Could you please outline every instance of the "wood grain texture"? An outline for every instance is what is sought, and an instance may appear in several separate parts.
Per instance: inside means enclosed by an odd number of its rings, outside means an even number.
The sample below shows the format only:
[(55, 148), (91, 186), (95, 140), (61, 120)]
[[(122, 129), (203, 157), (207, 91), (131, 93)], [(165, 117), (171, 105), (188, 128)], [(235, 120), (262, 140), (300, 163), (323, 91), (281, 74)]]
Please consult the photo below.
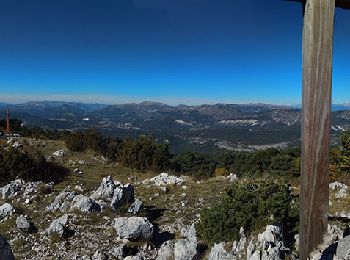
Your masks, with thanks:
[(329, 197), (329, 179), (328, 172), (329, 150), (329, 136), (331, 105), (332, 68), (333, 31), (335, 0), (307, 0), (304, 19), (303, 40), (303, 61), (302, 124), (302, 162), (300, 222), (300, 242), (299, 255), (301, 260), (307, 259), (311, 251), (322, 242), (323, 236), (327, 230), (327, 224)]

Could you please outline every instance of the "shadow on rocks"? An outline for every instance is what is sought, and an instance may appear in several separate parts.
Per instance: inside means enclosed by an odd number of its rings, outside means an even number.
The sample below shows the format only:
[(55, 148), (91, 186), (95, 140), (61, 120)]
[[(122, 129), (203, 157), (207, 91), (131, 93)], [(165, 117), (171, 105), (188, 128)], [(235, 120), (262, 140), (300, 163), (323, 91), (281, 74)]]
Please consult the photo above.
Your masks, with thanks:
[(148, 206), (144, 207), (145, 216), (149, 219), (149, 221), (153, 223), (154, 227), (153, 243), (157, 248), (167, 241), (171, 240), (175, 238), (175, 234), (165, 231), (161, 232), (159, 228), (159, 225), (155, 223), (154, 222), (163, 216), (165, 211), (167, 211), (167, 209), (161, 209), (157, 208), (154, 206)]

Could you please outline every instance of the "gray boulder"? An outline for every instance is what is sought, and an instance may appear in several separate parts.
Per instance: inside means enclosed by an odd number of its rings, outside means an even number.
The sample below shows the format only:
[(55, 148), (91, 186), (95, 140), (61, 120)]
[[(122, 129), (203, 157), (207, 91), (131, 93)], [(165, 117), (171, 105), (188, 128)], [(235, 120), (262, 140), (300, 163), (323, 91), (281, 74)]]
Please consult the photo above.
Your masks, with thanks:
[(74, 192), (63, 191), (56, 196), (54, 200), (47, 208), (48, 211), (56, 211), (58, 210), (62, 212), (65, 212), (69, 209), (71, 201), (74, 199), (77, 194)]
[(167, 173), (161, 173), (161, 174), (143, 182), (145, 184), (151, 183), (157, 186), (176, 185), (180, 186), (181, 185), (183, 184), (184, 180), (181, 178), (174, 176), (172, 176)]
[(101, 210), (100, 205), (98, 204), (92, 199), (83, 195), (76, 195), (73, 200), (70, 208), (72, 209), (70, 210), (75, 210), (75, 209), (80, 211), (86, 213), (96, 212)]
[(66, 214), (57, 219), (53, 220), (49, 227), (45, 232), (49, 235), (53, 234), (57, 234), (61, 237), (65, 237), (63, 236), (67, 235), (68, 229), (69, 215)]
[(149, 222), (147, 218), (141, 217), (119, 217), (114, 220), (114, 227), (119, 237), (134, 240), (147, 240), (152, 238), (153, 234), (153, 225)]
[(254, 260), (258, 259), (263, 260), (278, 260), (283, 259), (282, 255), (284, 247), (282, 240), (282, 236), (280, 228), (272, 225), (268, 225), (263, 233), (258, 235), (258, 241), (256, 242), (252, 239), (248, 245), (247, 254), (247, 260)]
[(131, 204), (134, 200), (134, 188), (133, 186), (129, 184), (124, 184), (126, 185), (121, 185), (114, 190), (114, 194), (111, 203), (111, 208), (115, 210), (119, 208), (121, 206), (127, 204)]
[(222, 243), (215, 244), (213, 248), (211, 249), (208, 260), (230, 260), (237, 259), (233, 256), (232, 252), (227, 252), (225, 248), (224, 249), (225, 243), (222, 242)]
[(15, 211), (15, 209), (8, 203), (4, 203), (4, 204), (0, 206), (0, 220), (7, 217), (12, 215)]
[(25, 182), (21, 179), (17, 179), (14, 181), (12, 181), (8, 184), (1, 188), (0, 189), (0, 193), (2, 197), (2, 199), (5, 199), (15, 197), (21, 190), (24, 183)]
[(144, 259), (140, 256), (136, 256), (138, 255), (134, 256), (128, 256), (123, 259), (125, 260), (142, 260)]
[(26, 232), (32, 232), (34, 229), (34, 225), (28, 216), (22, 215), (21, 215), (17, 217), (16, 221), (16, 225), (19, 230)]
[(96, 199), (94, 200), (105, 199), (110, 199), (113, 197), (115, 188), (116, 188), (119, 183), (116, 183), (111, 176), (106, 176), (108, 177), (103, 178), (101, 183), (98, 189), (92, 193), (91, 198)]
[(121, 244), (116, 246), (115, 246), (111, 249), (109, 250), (109, 254), (117, 259), (123, 259), (124, 254), (125, 244)]
[(168, 241), (161, 245), (161, 246), (158, 252), (156, 260), (164, 260), (175, 259), (174, 249), (175, 245), (175, 242), (173, 241)]
[(135, 200), (130, 206), (128, 210), (129, 213), (137, 214), (143, 207), (143, 202), (137, 198)]
[(176, 240), (174, 249), (175, 259), (180, 260), (190, 260), (194, 258), (197, 254), (197, 241), (196, 232), (194, 224), (193, 224), (186, 233), (184, 239), (180, 239)]
[(14, 257), (10, 246), (8, 242), (1, 236), (0, 237), (0, 259), (7, 260), (14, 260)]
[(350, 236), (348, 236), (344, 238), (339, 240), (336, 252), (336, 258), (340, 260), (340, 259), (345, 260), (350, 259)]
[(108, 259), (107, 255), (99, 250), (97, 250), (92, 257), (92, 260), (108, 260)]

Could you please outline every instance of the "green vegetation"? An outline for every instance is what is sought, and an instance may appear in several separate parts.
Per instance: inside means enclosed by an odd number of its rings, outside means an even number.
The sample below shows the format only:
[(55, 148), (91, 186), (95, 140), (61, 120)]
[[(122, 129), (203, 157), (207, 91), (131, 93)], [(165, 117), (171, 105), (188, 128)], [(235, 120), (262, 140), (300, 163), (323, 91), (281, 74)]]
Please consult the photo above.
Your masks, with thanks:
[(244, 228), (246, 232), (250, 233), (259, 230), (268, 224), (275, 224), (281, 226), (288, 237), (292, 237), (292, 233), (296, 230), (298, 218), (298, 208), (289, 186), (285, 184), (279, 184), (271, 182), (253, 182), (255, 183), (236, 184), (229, 188), (222, 200), (210, 208), (204, 209), (201, 214), (200, 222), (198, 223), (196, 228), (200, 239), (211, 245), (217, 242), (226, 241), (233, 241), (239, 239), (239, 234), (240, 226)]
[(48, 182), (53, 181), (60, 181), (68, 174), (68, 170), (63, 167), (51, 162), (47, 162), (43, 156), (35, 150), (29, 149), (23, 149), (7, 148), (5, 149), (0, 149), (0, 184), (2, 185), (7, 183), (13, 180), (18, 177), (28, 181), (44, 181)]
[(336, 148), (332, 148), (330, 155), (330, 174), (332, 179), (339, 179), (340, 176), (349, 176), (350, 170), (350, 131), (344, 132), (341, 138), (341, 146)]
[(174, 156), (172, 160), (172, 165), (174, 170), (179, 173), (187, 175), (191, 175), (198, 178), (202, 177), (212, 177), (215, 171), (216, 163), (210, 156), (193, 152), (185, 152)]

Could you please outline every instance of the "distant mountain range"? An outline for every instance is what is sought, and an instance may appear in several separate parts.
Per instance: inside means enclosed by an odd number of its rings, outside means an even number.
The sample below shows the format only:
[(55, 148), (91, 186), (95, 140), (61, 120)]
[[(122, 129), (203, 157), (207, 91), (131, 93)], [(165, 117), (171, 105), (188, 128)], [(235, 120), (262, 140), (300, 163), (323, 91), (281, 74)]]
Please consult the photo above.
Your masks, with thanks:
[[(43, 102), (30, 102), (22, 104), (0, 104), (0, 118), (5, 117), (4, 109), (9, 108), (13, 117), (23, 120), (27, 126), (37, 126), (50, 129), (63, 129), (76, 130), (94, 127), (111, 136), (123, 137), (134, 137), (144, 134), (150, 134), (162, 141), (170, 143), (170, 148), (174, 151), (193, 149), (200, 151), (249, 150), (263, 149), (269, 147), (283, 147), (299, 145), (300, 139), (300, 111), (298, 107), (263, 104), (223, 104), (190, 106), (184, 105), (172, 106), (160, 103), (147, 102), (116, 105), (88, 104), (65, 102), (56, 102), (47, 101)], [(350, 129), (350, 105), (333, 105), (331, 134), (334, 145), (339, 139), (339, 133)]]

